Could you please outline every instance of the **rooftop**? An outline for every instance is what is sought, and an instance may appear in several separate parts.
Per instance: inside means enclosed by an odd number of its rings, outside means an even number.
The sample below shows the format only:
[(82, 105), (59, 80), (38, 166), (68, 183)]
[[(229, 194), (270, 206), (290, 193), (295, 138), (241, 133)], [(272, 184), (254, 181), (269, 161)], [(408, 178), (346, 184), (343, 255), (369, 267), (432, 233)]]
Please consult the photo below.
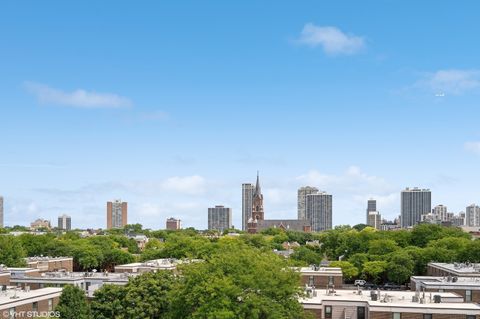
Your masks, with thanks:
[(73, 257), (64, 257), (58, 256), (60, 257), (41, 256), (36, 256), (32, 257), (28, 257), (24, 259), (28, 262), (27, 263), (31, 262), (46, 261), (58, 261), (69, 260), (73, 260)]
[(311, 265), (313, 266), (307, 267), (295, 268), (298, 270), (302, 273), (312, 273), (319, 274), (338, 275), (342, 275), (342, 271), (341, 268), (337, 267), (322, 267), (315, 265)]
[(57, 272), (49, 272), (43, 273), (39, 276), (25, 276), (14, 278), (13, 277), (12, 281), (27, 281), (25, 282), (38, 281), (43, 282), (47, 281), (51, 282), (58, 281), (64, 282), (69, 281), (74, 281), (88, 279), (95, 279), (103, 281), (128, 281), (129, 277), (135, 274), (114, 273), (102, 272), (65, 272), (59, 271)]
[[(463, 297), (456, 294), (448, 292), (438, 293), (423, 293), (408, 291), (373, 291), (351, 290), (337, 290), (333, 293), (328, 293), (326, 289), (321, 290), (317, 289), (312, 291), (309, 287), (310, 291), (307, 290), (309, 297), (299, 300), (307, 308), (314, 308), (308, 305), (319, 305), (323, 303), (347, 302), (362, 303), (369, 306), (370, 311), (386, 311), (391, 312), (391, 308), (402, 308), (402, 312), (408, 312), (409, 307), (412, 311), (419, 311), (419, 309), (425, 309), (431, 311), (440, 310), (444, 312), (447, 310), (449, 314), (455, 313), (464, 314), (480, 314), (480, 305), (472, 303), (463, 303)], [(440, 296), (440, 303), (435, 303), (435, 295)], [(371, 294), (377, 294), (377, 300), (371, 297)]]
[(434, 267), (442, 270), (457, 274), (460, 276), (479, 276), (480, 278), (480, 263), (439, 263), (433, 262), (428, 264), (428, 266)]
[(21, 303), (27, 299), (31, 299), (51, 295), (50, 298), (55, 297), (60, 295), (62, 290), (61, 288), (55, 288), (51, 287), (49, 288), (45, 288), (34, 290), (23, 290), (12, 288), (0, 292), (0, 309), (6, 309), (12, 307), (12, 303)]
[(480, 277), (451, 277), (429, 276), (412, 276), (411, 280), (416, 282), (421, 283), (426, 287), (436, 289), (442, 289), (446, 287), (453, 287), (458, 288), (462, 286), (469, 287), (469, 289), (475, 288), (480, 289)]

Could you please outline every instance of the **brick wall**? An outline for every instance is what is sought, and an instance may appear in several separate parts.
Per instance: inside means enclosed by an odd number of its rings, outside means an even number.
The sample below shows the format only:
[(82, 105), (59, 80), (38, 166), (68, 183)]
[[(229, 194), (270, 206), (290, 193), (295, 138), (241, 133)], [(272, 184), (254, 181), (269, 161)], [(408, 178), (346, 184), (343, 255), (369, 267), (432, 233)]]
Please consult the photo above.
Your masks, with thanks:
[[(313, 275), (314, 277), (314, 284), (317, 289), (322, 289), (326, 288), (329, 281), (329, 275), (325, 275), (321, 274), (323, 275)], [(343, 285), (343, 280), (342, 276), (333, 276), (333, 281), (336, 289), (341, 289)], [(301, 279), (302, 286), (303, 286), (310, 283), (309, 279), (311, 275), (306, 274), (302, 274)]]

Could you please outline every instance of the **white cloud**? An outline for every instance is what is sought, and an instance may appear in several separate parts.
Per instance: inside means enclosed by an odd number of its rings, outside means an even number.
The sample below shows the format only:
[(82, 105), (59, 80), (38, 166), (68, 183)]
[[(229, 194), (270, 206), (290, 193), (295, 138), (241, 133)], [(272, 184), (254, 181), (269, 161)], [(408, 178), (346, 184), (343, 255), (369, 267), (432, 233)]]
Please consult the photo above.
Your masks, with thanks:
[(182, 193), (192, 195), (203, 194), (206, 190), (206, 182), (204, 178), (197, 175), (181, 177), (176, 176), (169, 178), (162, 183), (162, 187), (164, 190)]
[(307, 23), (304, 27), (298, 40), (299, 43), (314, 47), (321, 46), (326, 54), (332, 55), (345, 54), (353, 54), (365, 49), (365, 40), (361, 37), (350, 34), (346, 34), (336, 27), (330, 26), (317, 26), (311, 23)]
[(466, 142), (464, 145), (465, 149), (468, 151), (473, 152), (479, 154), (480, 154), (480, 142)]
[(66, 92), (59, 89), (53, 88), (43, 84), (32, 82), (25, 82), (25, 87), (28, 92), (36, 96), (37, 100), (41, 103), (50, 103), (59, 105), (83, 108), (115, 108), (128, 107), (132, 105), (132, 103), (128, 98), (120, 96), (116, 94), (108, 93), (100, 93), (78, 89), (70, 92)]
[(431, 91), (434, 93), (441, 93), (459, 95), (475, 90), (480, 89), (480, 70), (474, 70), (448, 69), (446, 70), (439, 70), (433, 73), (428, 73), (423, 76), (423, 78), (418, 81), (415, 86), (421, 88)]

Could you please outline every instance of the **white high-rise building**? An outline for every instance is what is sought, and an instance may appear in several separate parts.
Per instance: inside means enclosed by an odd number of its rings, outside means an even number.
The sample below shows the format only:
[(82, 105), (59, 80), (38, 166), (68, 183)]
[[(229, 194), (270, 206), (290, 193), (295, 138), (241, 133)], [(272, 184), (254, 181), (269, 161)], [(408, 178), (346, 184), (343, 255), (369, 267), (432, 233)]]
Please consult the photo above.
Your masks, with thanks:
[(316, 232), (321, 231), (332, 229), (332, 195), (330, 195), (325, 192), (319, 192), (319, 193), (307, 195), (306, 206), (306, 220), (310, 221), (312, 230)]
[(402, 228), (412, 227), (417, 224), (421, 221), (421, 215), (427, 214), (431, 212), (431, 191), (428, 189), (421, 189), (416, 187), (414, 188), (407, 188), (401, 192), (401, 222)]
[(243, 185), (242, 183), (242, 230), (246, 231), (247, 229), (247, 223), (252, 213), (253, 199), (253, 195), (255, 190), (255, 186), (252, 184), (248, 183), (244, 183)]
[(367, 225), (376, 229), (381, 229), (382, 220), (381, 218), (381, 214), (377, 211), (370, 211), (369, 213), (368, 211), (369, 217), (368, 218)]
[(471, 227), (476, 227), (480, 226), (480, 207), (475, 204), (471, 204), (471, 205), (466, 207), (465, 225)]
[(4, 226), (4, 200), (2, 196), (0, 196), (0, 228), (3, 228)]
[(208, 208), (208, 230), (217, 230), (222, 232), (226, 229), (230, 229), (232, 226), (232, 210), (233, 209), (218, 205), (213, 208)]
[(58, 229), (70, 231), (68, 230), (71, 230), (71, 217), (65, 214), (64, 214), (58, 217)]
[(449, 221), (449, 216), (447, 211), (447, 207), (443, 205), (438, 205), (434, 207), (432, 212), (434, 216), (435, 220), (442, 221), (444, 222)]
[(318, 193), (319, 190), (317, 188), (309, 186), (305, 186), (298, 189), (297, 196), (297, 212), (298, 220), (305, 220), (306, 218), (306, 199), (307, 195), (314, 194)]

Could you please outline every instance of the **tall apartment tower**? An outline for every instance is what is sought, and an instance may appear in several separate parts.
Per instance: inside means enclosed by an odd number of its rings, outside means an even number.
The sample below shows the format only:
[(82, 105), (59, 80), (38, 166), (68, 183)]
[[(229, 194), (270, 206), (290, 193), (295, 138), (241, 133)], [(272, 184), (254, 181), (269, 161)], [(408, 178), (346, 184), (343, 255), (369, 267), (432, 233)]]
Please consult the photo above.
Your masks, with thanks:
[(177, 230), (181, 229), (181, 221), (180, 219), (176, 219), (172, 217), (168, 218), (167, 217), (166, 224), (166, 229), (169, 230)]
[(218, 205), (213, 208), (208, 208), (208, 230), (217, 230), (221, 232), (232, 227), (232, 209), (219, 205)]
[(376, 229), (380, 230), (381, 228), (381, 215), (379, 212), (375, 211), (369, 211), (368, 214), (367, 225)]
[(247, 223), (249, 219), (251, 216), (253, 204), (253, 196), (255, 189), (254, 185), (249, 183), (245, 183), (243, 184), (242, 185), (242, 230), (246, 231), (247, 229)]
[(375, 199), (370, 199), (367, 201), (366, 218), (366, 224), (371, 226), (369, 223), (369, 213), (372, 212), (377, 212), (377, 203)]
[(306, 218), (306, 199), (307, 195), (314, 194), (318, 193), (319, 190), (317, 188), (309, 186), (305, 186), (298, 189), (297, 196), (297, 212), (298, 220), (305, 220)]
[(70, 231), (68, 230), (71, 230), (71, 217), (65, 214), (64, 214), (58, 217), (58, 229)]
[(0, 196), (0, 228), (3, 228), (4, 226), (4, 200), (2, 196)]
[(449, 221), (447, 209), (447, 206), (442, 205), (438, 205), (433, 208), (432, 213), (435, 219), (435, 220), (444, 221)]
[(316, 232), (321, 231), (332, 229), (332, 195), (330, 195), (325, 192), (319, 192), (319, 193), (307, 195), (306, 198), (306, 220), (310, 221), (312, 227), (312, 231)]
[(472, 227), (476, 227), (480, 226), (480, 207), (475, 204), (471, 204), (471, 205), (466, 207), (465, 224), (467, 226)]
[(123, 228), (127, 223), (127, 214), (128, 216), (127, 202), (123, 202), (119, 199), (112, 202), (107, 202), (107, 229), (118, 228)]
[(401, 192), (401, 222), (402, 228), (412, 227), (417, 224), (421, 221), (421, 215), (431, 212), (431, 191), (428, 189), (421, 189), (416, 187), (414, 188), (407, 188)]

